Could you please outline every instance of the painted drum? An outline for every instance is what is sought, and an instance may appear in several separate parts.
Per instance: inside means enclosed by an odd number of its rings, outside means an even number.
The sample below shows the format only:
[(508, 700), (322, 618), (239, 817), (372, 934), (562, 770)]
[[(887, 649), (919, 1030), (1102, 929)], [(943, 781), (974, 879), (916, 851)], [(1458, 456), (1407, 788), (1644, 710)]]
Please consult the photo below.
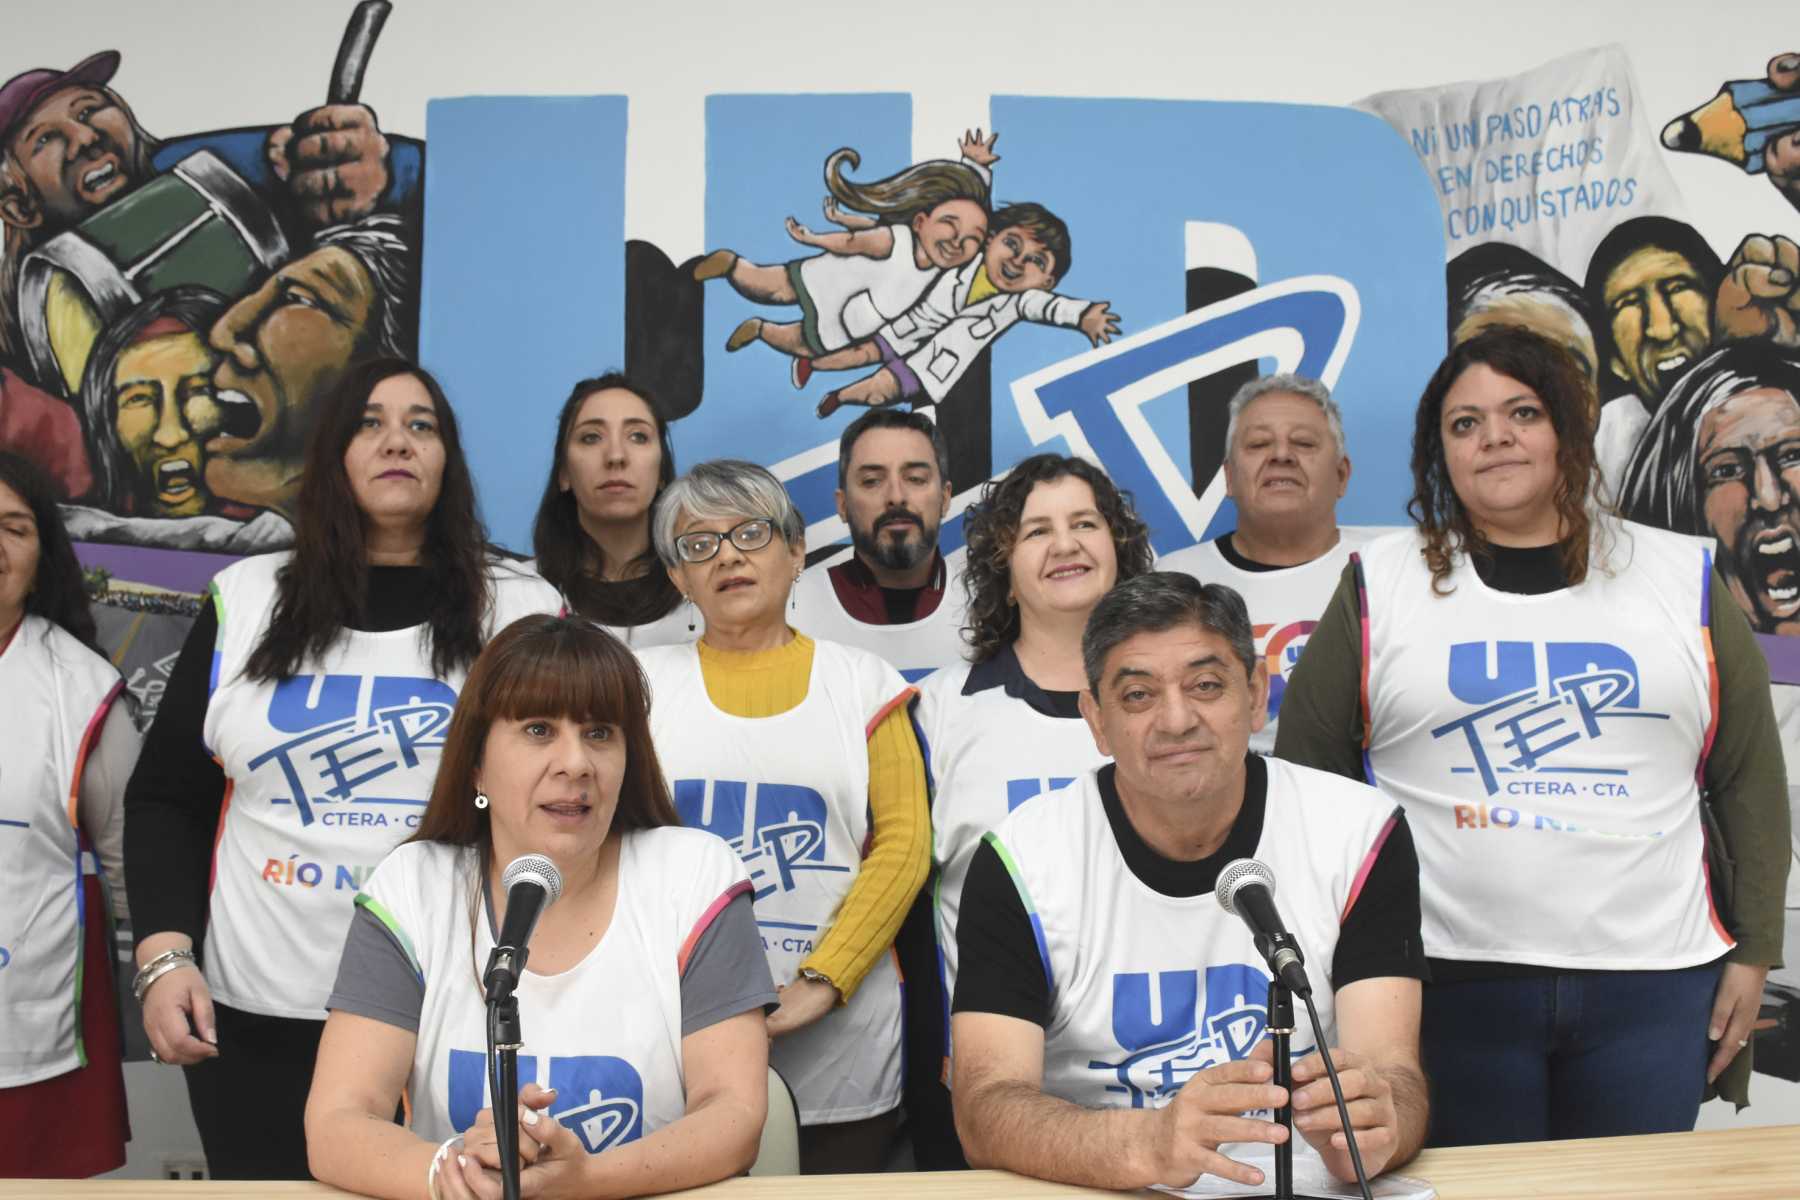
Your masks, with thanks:
[(230, 298), (243, 294), (256, 279), (288, 259), (287, 241), (263, 199), (214, 153), (202, 150), (186, 157), (166, 172), (34, 250), (22, 261), (18, 307), (32, 363), (41, 381), (61, 381), (67, 395), (77, 395), (89, 351), (103, 329), (145, 298), (178, 284), (202, 284)]

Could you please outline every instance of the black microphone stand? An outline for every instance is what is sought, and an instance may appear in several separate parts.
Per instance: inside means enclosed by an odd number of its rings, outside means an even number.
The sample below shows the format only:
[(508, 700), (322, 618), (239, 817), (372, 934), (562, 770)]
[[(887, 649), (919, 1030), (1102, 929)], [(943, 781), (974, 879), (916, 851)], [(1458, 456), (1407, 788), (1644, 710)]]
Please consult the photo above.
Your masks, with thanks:
[(495, 947), (491, 953), (488, 968), (487, 1068), (492, 1098), (496, 1147), (500, 1161), (503, 1200), (520, 1200), (520, 1162), (518, 1142), (518, 1081), (517, 1054), (523, 1042), (517, 1002), (511, 978), (494, 970), (499, 959), (513, 957), (512, 947)]
[(1295, 1135), (1291, 1097), (1292, 1081), (1290, 1038), (1295, 1029), (1292, 992), (1276, 977), (1272, 977), (1269, 984), (1267, 1007), (1267, 1030), (1273, 1045), (1273, 1084), (1290, 1093), (1290, 1100), (1274, 1112), (1275, 1123), (1288, 1129), (1288, 1137), (1274, 1147), (1275, 1200), (1296, 1200), (1293, 1188), (1293, 1139)]
[[(1273, 1052), (1273, 1084), (1290, 1094), (1289, 1102), (1274, 1111), (1274, 1122), (1288, 1129), (1288, 1138), (1273, 1147), (1275, 1190), (1256, 1200), (1323, 1200), (1309, 1195), (1297, 1196), (1294, 1190), (1293, 1169), (1293, 1139), (1298, 1136), (1294, 1128), (1291, 1095), (1293, 1086), (1290, 1038), (1295, 1029), (1295, 1014), (1292, 991), (1275, 975), (1269, 982), (1266, 1031), (1270, 1036)], [(1367, 1200), (1372, 1193), (1354, 1137), (1348, 1134), (1352, 1127), (1335, 1067), (1326, 1051), (1327, 1043), (1311, 998), (1308, 994), (1304, 999), (1315, 1034), (1316, 1045), (1324, 1060), (1342, 1124), (1345, 1131), (1360, 1193)]]

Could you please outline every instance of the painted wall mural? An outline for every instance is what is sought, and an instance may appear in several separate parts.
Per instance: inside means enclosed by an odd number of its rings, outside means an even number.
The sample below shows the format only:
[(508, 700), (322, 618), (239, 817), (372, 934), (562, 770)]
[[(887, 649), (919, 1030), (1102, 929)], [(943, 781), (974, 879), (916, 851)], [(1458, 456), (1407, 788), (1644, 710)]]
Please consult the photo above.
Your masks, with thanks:
[[(6, 154), (0, 168), (0, 440), (45, 464), (68, 496), (67, 517), (113, 603), (135, 614), (188, 607), (217, 558), (284, 546), (311, 404), (358, 355), (422, 352), (468, 409), (487, 514), (498, 540), (522, 550), (533, 486), (517, 472), (521, 451), (548, 456), (526, 416), (550, 412), (568, 379), (617, 362), (647, 379), (676, 427), (683, 459), (739, 452), (776, 466), (800, 499), (816, 552), (844, 540), (831, 505), (831, 441), (862, 404), (929, 406), (952, 436), (955, 490), (964, 495), (1024, 453), (1050, 442), (1094, 454), (1137, 493), (1164, 551), (1230, 523), (1216, 480), (1224, 396), (1249, 372), (1294, 367), (1327, 376), (1347, 404), (1358, 471), (1343, 516), (1362, 524), (1400, 521), (1405, 402), (1441, 348), (1415, 331), (1441, 311), (1452, 340), (1499, 320), (1529, 322), (1566, 342), (1595, 376), (1607, 490), (1632, 516), (1721, 538), (1721, 564), (1761, 633), (1800, 629), (1800, 467), (1789, 490), (1781, 429), (1800, 439), (1800, 402), (1787, 393), (1800, 344), (1800, 228), (1753, 230), (1717, 251), (1689, 225), (1665, 156), (1699, 153), (1800, 205), (1800, 61), (1783, 54), (1684, 113), (1645, 113), (1621, 47), (1584, 51), (1506, 79), (1375, 95), (1351, 107), (1003, 96), (938, 158), (912, 161), (910, 95), (713, 95), (706, 100), (705, 253), (682, 261), (624, 235), (625, 97), (471, 98), (431, 102), (426, 141), (389, 132), (357, 98), (389, 5), (371, 0), (350, 10), (324, 102), (283, 124), (156, 136), (139, 124), (128, 99), (155, 71), (102, 48), (70, 67), (22, 69), (0, 91)], [(1287, 173), (1300, 167), (1339, 186), (1296, 189)], [(1736, 395), (1775, 391), (1751, 414)]]

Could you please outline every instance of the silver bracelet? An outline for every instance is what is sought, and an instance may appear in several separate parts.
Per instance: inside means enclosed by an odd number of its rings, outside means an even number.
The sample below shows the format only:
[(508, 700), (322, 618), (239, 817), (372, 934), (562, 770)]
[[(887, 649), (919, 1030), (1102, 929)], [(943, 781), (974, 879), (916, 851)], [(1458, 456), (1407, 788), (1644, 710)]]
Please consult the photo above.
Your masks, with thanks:
[(133, 979), (132, 989), (137, 1002), (141, 1005), (148, 988), (164, 975), (184, 966), (197, 966), (196, 955), (192, 949), (178, 948), (157, 955), (139, 969)]
[(452, 1144), (462, 1139), (460, 1135), (453, 1135), (442, 1143), (434, 1155), (427, 1175), (427, 1187), (430, 1200), (439, 1200), (439, 1195), (437, 1187), (437, 1177)]

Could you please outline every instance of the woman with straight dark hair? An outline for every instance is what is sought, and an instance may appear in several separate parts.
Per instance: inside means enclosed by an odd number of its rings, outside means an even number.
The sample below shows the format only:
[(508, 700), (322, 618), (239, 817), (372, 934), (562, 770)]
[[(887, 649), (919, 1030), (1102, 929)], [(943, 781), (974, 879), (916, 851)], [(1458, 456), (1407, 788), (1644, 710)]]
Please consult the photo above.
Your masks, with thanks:
[(306, 1178), (307, 1164), (301, 1118), (328, 989), (359, 880), (418, 824), (462, 679), (492, 630), (527, 612), (559, 612), (561, 599), (533, 571), (496, 556), (487, 543), (453, 411), (433, 377), (405, 360), (382, 359), (355, 366), (320, 408), (306, 458), (292, 552), (243, 559), (220, 573), (177, 661), (127, 797), (127, 839), (145, 1031), (158, 1059), (186, 1066), (191, 1105), (214, 1178)]
[(98, 879), (82, 869), (85, 855), (98, 856), (111, 892), (112, 916), (125, 918), (122, 861), (124, 786), (141, 745), (117, 669), (96, 649), (95, 626), (78, 561), (60, 520), (53, 485), (35, 465), (16, 455), (0, 451), (0, 729), (0, 939), (0, 1130), (0, 1177), (87, 1177), (122, 1166), (128, 1132), (113, 972), (111, 931)]
[[(580, 620), (533, 615), (498, 634), (474, 666), (450, 726), (429, 804), (417, 831), (363, 883), (337, 975), (306, 1118), (312, 1166), (323, 1181), (373, 1195), (430, 1194), (444, 1200), (499, 1193), (495, 1106), (517, 1125), (525, 1195), (633, 1195), (699, 1186), (747, 1169), (756, 1155), (766, 1104), (768, 1045), (762, 1014), (775, 1000), (743, 866), (727, 844), (708, 833), (680, 828), (650, 734), (648, 689), (637, 661), (618, 640)], [(517, 991), (531, 1034), (518, 1102), (483, 1091), (486, 1005), (480, 977), (506, 915), (505, 867), (525, 853), (548, 856), (561, 876), (561, 892), (539, 919)], [(392, 1121), (404, 1093), (410, 1102), (410, 1130)]]
[(686, 604), (660, 564), (649, 534), (653, 504), (676, 475), (670, 431), (649, 392), (620, 372), (578, 381), (560, 412), (551, 466), (533, 529), (537, 571), (562, 593), (571, 611), (599, 624), (633, 647), (692, 641), (696, 637), (697, 610)]
[[(1425, 1067), (1434, 1084), (1431, 1145), (1449, 1145), (1690, 1130), (1707, 1087), (1747, 1103), (1748, 1043), (1768, 968), (1781, 956), (1788, 835), (1787, 795), (1765, 661), (1702, 540), (1621, 520), (1589, 503), (1594, 464), (1591, 381), (1564, 348), (1523, 328), (1499, 325), (1455, 347), (1430, 380), (1419, 403), (1413, 451), (1415, 529), (1379, 537), (1355, 555), (1284, 693), (1276, 755), (1379, 785), (1405, 807), (1419, 850), (1424, 947), (1432, 965), (1420, 1022)], [(1708, 867), (1709, 849), (1737, 862), (1735, 881)]]

